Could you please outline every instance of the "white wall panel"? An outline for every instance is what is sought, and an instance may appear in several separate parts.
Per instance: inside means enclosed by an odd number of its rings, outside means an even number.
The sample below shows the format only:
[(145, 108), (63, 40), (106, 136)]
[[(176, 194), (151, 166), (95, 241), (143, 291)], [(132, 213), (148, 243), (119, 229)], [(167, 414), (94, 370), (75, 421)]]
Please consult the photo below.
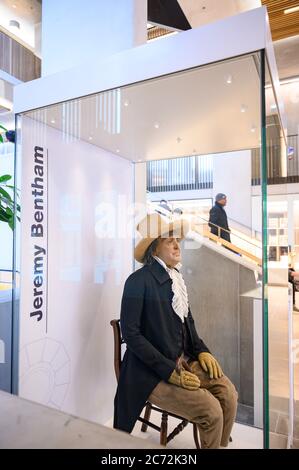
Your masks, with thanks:
[(248, 227), (251, 227), (251, 219), (252, 215), (251, 206), (251, 150), (245, 151), (224, 153), (215, 155), (213, 159), (213, 193), (215, 198), (217, 193), (226, 193), (228, 200), (227, 205), (225, 209), (227, 213), (228, 217)]
[[(73, 139), (66, 140), (61, 132), (49, 127), (39, 127), (34, 120), (23, 116), (22, 129), (22, 233), (20, 335), (20, 396), (82, 417), (104, 423), (111, 417), (116, 384), (113, 366), (113, 339), (110, 319), (119, 317), (120, 303), (124, 281), (132, 270), (132, 231), (126, 215), (133, 198), (133, 168), (130, 162), (88, 143)], [(43, 195), (44, 237), (31, 237), (31, 227), (34, 223), (34, 199), (31, 186), (34, 180), (34, 148), (37, 144), (43, 149), (44, 161), (44, 191)], [(42, 318), (38, 321), (39, 315), (29, 316), (34, 310), (34, 275), (34, 244), (46, 249), (41, 261), (43, 284), (40, 288), (43, 292)], [(120, 237), (111, 232), (114, 226), (121, 231)], [(100, 235), (109, 231), (111, 238), (101, 239)], [(105, 211), (107, 207), (112, 208), (108, 215)], [(38, 278), (37, 285), (42, 281)]]

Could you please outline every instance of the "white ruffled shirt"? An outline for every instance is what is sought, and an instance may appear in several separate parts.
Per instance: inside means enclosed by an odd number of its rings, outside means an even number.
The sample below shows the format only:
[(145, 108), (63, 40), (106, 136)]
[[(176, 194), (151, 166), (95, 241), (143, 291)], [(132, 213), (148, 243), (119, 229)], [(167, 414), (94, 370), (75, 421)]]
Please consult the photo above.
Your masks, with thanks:
[(154, 255), (154, 259), (166, 270), (170, 277), (172, 281), (172, 289), (173, 293), (172, 306), (174, 311), (180, 318), (183, 324), (185, 319), (188, 315), (189, 307), (187, 290), (182, 274), (178, 270), (182, 267), (181, 263), (178, 263), (175, 268), (168, 268), (165, 262), (158, 257)]

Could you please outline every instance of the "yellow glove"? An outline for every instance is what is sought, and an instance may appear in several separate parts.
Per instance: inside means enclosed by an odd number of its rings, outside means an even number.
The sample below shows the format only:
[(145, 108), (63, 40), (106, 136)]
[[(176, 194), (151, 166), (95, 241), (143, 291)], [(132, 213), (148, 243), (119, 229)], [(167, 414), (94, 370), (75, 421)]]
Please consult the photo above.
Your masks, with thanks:
[(172, 373), (168, 381), (172, 384), (179, 386), (188, 390), (196, 390), (200, 388), (200, 381), (198, 377), (194, 374), (190, 372), (183, 369), (179, 372), (178, 373), (175, 369)]
[(210, 380), (211, 379), (215, 379), (219, 378), (223, 376), (223, 372), (218, 362), (210, 353), (206, 352), (203, 352), (198, 355), (198, 360), (201, 366), (204, 371), (209, 373)]

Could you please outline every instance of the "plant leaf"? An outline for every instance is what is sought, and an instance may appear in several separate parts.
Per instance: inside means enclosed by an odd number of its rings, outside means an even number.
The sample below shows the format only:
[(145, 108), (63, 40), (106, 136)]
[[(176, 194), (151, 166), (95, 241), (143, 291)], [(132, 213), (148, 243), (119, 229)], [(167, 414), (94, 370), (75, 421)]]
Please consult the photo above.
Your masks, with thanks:
[[(11, 185), (6, 185), (8, 184), (4, 185), (3, 186), (7, 188), (12, 189), (14, 190), (15, 188), (15, 186)], [(19, 192), (20, 192), (20, 189), (16, 188), (16, 191)]]
[(12, 199), (9, 193), (6, 191), (0, 186), (0, 193), (6, 198), (12, 201)]
[(10, 180), (12, 177), (13, 176), (7, 174), (5, 175), (0, 176), (0, 183), (3, 182)]
[(7, 129), (3, 126), (0, 124), (0, 128), (1, 128), (5, 131), (7, 131)]
[(14, 228), (14, 218), (12, 217), (8, 222), (9, 227), (12, 229), (13, 232)]
[(4, 221), (8, 222), (11, 217), (11, 216), (9, 213), (8, 215), (6, 211), (1, 205), (0, 208), (0, 216), (2, 221)]

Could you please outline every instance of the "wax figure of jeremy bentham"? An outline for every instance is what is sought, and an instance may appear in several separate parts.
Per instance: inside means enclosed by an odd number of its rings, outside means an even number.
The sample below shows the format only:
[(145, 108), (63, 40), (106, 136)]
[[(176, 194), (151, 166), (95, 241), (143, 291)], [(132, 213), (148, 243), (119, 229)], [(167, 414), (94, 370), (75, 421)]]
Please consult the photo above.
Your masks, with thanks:
[(142, 262), (144, 266), (130, 275), (125, 284), (121, 308), (121, 329), (127, 348), (123, 359), (115, 402), (114, 427), (130, 433), (148, 398), (152, 404), (197, 423), (201, 441), (202, 448), (217, 448), (221, 446), (227, 446), (236, 414), (237, 402), (237, 393), (234, 386), (223, 373), (219, 364), (197, 333), (189, 306), (186, 286), (180, 271), (180, 242), (186, 233), (189, 224), (182, 219), (167, 223), (160, 214), (149, 214), (136, 228), (143, 237), (135, 249), (135, 257), (138, 262)]

